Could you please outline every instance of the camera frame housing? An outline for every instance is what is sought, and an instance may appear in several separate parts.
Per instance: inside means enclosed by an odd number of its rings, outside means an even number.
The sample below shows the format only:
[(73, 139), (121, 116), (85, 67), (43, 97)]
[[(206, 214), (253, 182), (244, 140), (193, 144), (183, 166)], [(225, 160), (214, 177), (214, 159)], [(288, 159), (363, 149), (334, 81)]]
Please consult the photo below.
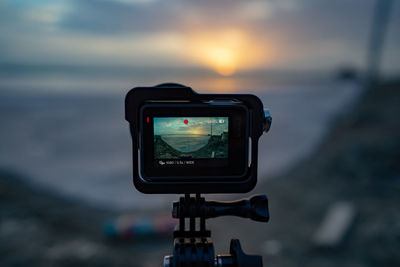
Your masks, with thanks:
[[(258, 144), (259, 137), (262, 135), (265, 125), (265, 121), (263, 105), (259, 98), (254, 95), (248, 94), (199, 94), (195, 92), (189, 87), (177, 84), (170, 83), (151, 87), (137, 87), (130, 90), (127, 94), (125, 100), (125, 118), (129, 123), (132, 140), (133, 158), (132, 156), (133, 168), (133, 183), (137, 190), (143, 193), (156, 194), (191, 193), (243, 193), (251, 191), (255, 186), (257, 182)], [(195, 175), (187, 175), (187, 177), (177, 176), (150, 177), (144, 172), (145, 160), (149, 161), (149, 156), (145, 157), (143, 152), (144, 148), (143, 136), (144, 131), (143, 122), (144, 117), (143, 112), (146, 108), (155, 108), (160, 107), (165, 108), (171, 105), (171, 110), (181, 107), (185, 109), (191, 107), (200, 109), (212, 109), (221, 108), (226, 110), (238, 108), (245, 110), (246, 121), (243, 123), (246, 128), (246, 133), (243, 137), (245, 143), (243, 153), (246, 153), (245, 158), (245, 171), (239, 175), (209, 175), (198, 177)], [(188, 112), (187, 117), (191, 116)]]

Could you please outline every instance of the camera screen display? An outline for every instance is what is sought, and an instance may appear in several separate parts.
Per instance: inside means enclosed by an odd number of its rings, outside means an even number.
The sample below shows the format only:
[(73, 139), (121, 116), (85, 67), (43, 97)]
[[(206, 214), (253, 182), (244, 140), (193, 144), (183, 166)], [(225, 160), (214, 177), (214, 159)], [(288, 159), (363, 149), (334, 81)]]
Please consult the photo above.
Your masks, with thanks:
[(153, 117), (154, 141), (154, 158), (159, 160), (168, 159), (223, 159), (228, 157), (229, 117)]
[(193, 180), (198, 179), (202, 180), (217, 176), (221, 179), (236, 177), (240, 177), (247, 171), (247, 146), (248, 142), (247, 135), (247, 110), (241, 105), (204, 105), (166, 104), (152, 103), (143, 106), (141, 110), (142, 124), (141, 129), (141, 175), (146, 179), (154, 181), (159, 180)]

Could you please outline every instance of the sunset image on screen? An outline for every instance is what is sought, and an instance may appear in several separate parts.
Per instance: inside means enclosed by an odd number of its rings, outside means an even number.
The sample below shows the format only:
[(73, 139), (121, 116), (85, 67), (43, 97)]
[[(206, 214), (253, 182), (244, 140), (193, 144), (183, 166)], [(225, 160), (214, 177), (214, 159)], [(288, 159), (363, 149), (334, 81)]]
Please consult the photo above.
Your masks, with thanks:
[(154, 117), (154, 153), (156, 159), (189, 158), (226, 158), (228, 155), (228, 117)]

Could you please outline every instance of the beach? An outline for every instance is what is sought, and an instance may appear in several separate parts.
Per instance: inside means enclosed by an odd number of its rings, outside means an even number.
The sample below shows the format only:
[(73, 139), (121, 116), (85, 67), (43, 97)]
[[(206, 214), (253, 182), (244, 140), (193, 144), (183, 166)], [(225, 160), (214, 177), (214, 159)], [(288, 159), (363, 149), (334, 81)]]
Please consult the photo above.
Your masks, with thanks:
[[(7, 1), (0, 1), (0, 204), (0, 266), (42, 266), (46, 267), (93, 266), (126, 266), (153, 267), (162, 265), (164, 257), (173, 253), (177, 225), (181, 214), (230, 212), (213, 206), (222, 201), (246, 203), (263, 212), (263, 223), (230, 216), (207, 219), (206, 230), (210, 230), (215, 255), (230, 253), (229, 245), (232, 238), (239, 238), (244, 253), (263, 257), (264, 266), (291, 267), (300, 266), (355, 267), (400, 266), (400, 212), (400, 153), (400, 60), (400, 4), (393, 0), (347, 1), (177, 1), (169, 2), (149, 0), (53, 1)], [(159, 187), (178, 167), (182, 182), (207, 180), (215, 193), (230, 190), (209, 179), (246, 179), (246, 170), (251, 170), (251, 193), (201, 194), (210, 209), (180, 209), (176, 201), (184, 198), (177, 194), (143, 194), (135, 188), (133, 177), (160, 182)], [(183, 86), (193, 89), (168, 100), (153, 96), (144, 102), (128, 92), (136, 87), (146, 95), (163, 94), (160, 90), (146, 91), (147, 87), (164, 87)], [(141, 103), (137, 119), (131, 117), (130, 103)], [(200, 217), (200, 226), (185, 220), (185, 229), (204, 228)], [(238, 214), (249, 217), (248, 205), (237, 210)], [(186, 106), (188, 94), (193, 96), (191, 108)], [(258, 100), (257, 96), (264, 107), (264, 122)], [(176, 104), (174, 109), (163, 107), (171, 102)], [(131, 130), (137, 133), (138, 140), (132, 140)], [(269, 201), (269, 220), (264, 206)], [(211, 265), (221, 265), (218, 257)]]
[[(129, 134), (128, 124), (124, 119), (124, 97), (127, 90), (116, 93), (102, 94), (93, 90), (86, 89), (85, 93), (49, 93), (45, 91), (26, 91), (20, 90), (9, 91), (3, 90), (0, 94), (0, 119), (2, 123), (0, 127), (0, 167), (23, 174), (29, 182), (69, 198), (77, 199), (95, 206), (105, 207), (113, 210), (148, 209), (169, 208), (169, 204), (176, 196), (155, 195), (150, 198), (136, 191), (131, 183), (131, 142)], [(264, 107), (270, 109), (273, 119), (271, 131), (260, 138), (259, 149), (259, 180), (262, 182), (287, 169), (312, 153), (328, 132), (333, 119), (355, 101), (362, 90), (358, 83), (326, 79), (322, 81), (312, 82), (298, 86), (291, 84), (272, 85), (265, 90), (261, 90), (262, 80), (256, 85), (250, 83), (245, 87), (248, 92), (257, 94), (264, 103)], [(247, 89), (250, 85), (254, 86), (252, 90)]]
[[(335, 122), (316, 150), (293, 167), (273, 178), (261, 182), (253, 193), (265, 193), (269, 196), (271, 221), (267, 224), (259, 223), (237, 218), (224, 218), (209, 221), (208, 226), (212, 231), (217, 253), (227, 252), (230, 237), (240, 237), (245, 252), (263, 255), (265, 266), (397, 266), (400, 262), (397, 250), (399, 243), (399, 215), (397, 211), (400, 170), (398, 166), (400, 131), (396, 115), (399, 111), (399, 83), (392, 83), (368, 90), (352, 107), (336, 118)], [(159, 266), (162, 256), (172, 252), (172, 238), (159, 238), (155, 236), (121, 242), (106, 239), (102, 230), (104, 223), (122, 214), (118, 211), (88, 205), (76, 199), (61, 197), (52, 191), (40, 189), (21, 174), (1, 171), (1, 216), (0, 233), (2, 241), (0, 252), (3, 266), (27, 265), (52, 266)], [(335, 247), (321, 250), (312, 243), (312, 236), (330, 205), (338, 201), (351, 201), (356, 207), (357, 217), (345, 240)]]

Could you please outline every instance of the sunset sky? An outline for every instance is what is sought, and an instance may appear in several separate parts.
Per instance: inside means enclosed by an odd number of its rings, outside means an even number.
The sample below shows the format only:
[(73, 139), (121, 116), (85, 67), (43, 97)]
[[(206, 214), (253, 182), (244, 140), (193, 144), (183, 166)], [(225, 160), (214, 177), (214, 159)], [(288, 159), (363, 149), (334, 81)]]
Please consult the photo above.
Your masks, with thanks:
[[(232, 0), (178, 1), (144, 0), (43, 0), (39, 1), (17, 0), (1, 0), (0, 5), (0, 64), (91, 66), (130, 66), (142, 68), (159, 68), (206, 69), (225, 76), (247, 71), (269, 69), (308, 70), (333, 69), (343, 65), (349, 65), (361, 68), (365, 66), (366, 50), (375, 0), (339, 0), (335, 1), (311, 0), (239, 1)], [(400, 72), (400, 13), (400, 1), (394, 1), (383, 61), (384, 72), (395, 73)]]
[(154, 134), (157, 135), (207, 135), (211, 133), (211, 123), (212, 125), (212, 135), (219, 135), (228, 130), (228, 117), (190, 117), (186, 118), (176, 117), (160, 117), (158, 118), (154, 118)]

